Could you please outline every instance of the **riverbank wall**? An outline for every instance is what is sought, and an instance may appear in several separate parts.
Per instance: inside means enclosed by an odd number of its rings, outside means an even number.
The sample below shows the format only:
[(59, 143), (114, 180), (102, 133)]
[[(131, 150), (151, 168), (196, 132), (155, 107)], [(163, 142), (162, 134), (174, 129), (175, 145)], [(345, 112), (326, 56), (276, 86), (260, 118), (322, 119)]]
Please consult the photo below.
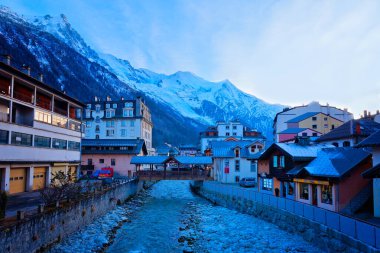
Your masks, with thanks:
[(4, 225), (0, 229), (0, 252), (12, 253), (41, 252), (47, 247), (53, 243), (57, 242), (74, 232), (84, 227), (105, 214), (137, 193), (143, 188), (143, 182), (136, 179), (131, 181), (113, 185), (92, 194), (76, 202), (63, 204), (57, 208), (48, 209), (43, 212), (13, 223), (9, 226)]
[(197, 193), (215, 204), (249, 214), (277, 225), (282, 229), (292, 233), (296, 233), (300, 235), (307, 241), (327, 252), (380, 252), (380, 228), (343, 216), (339, 214), (301, 203), (288, 199), (276, 197), (272, 195), (262, 193), (249, 189), (212, 182), (207, 182), (195, 181), (191, 183), (192, 189)]

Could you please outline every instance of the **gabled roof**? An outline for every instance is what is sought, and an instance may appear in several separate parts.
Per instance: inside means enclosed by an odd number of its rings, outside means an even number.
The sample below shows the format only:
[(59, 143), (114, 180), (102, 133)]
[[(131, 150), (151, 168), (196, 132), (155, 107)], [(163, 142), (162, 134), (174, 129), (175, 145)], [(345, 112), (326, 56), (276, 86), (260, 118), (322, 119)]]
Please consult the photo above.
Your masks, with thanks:
[(279, 133), (280, 134), (297, 134), (304, 131), (308, 129), (309, 128), (289, 128)]
[(278, 148), (279, 149), (286, 153), (290, 156), (293, 157), (294, 160), (299, 161), (307, 161), (312, 159), (316, 157), (317, 156), (317, 152), (323, 148), (332, 147), (334, 146), (330, 145), (319, 144), (307, 145), (302, 145), (298, 143), (274, 143), (261, 155), (260, 159), (264, 159), (268, 157), (273, 150)]
[(380, 130), (378, 130), (378, 131), (374, 133), (365, 139), (356, 146), (358, 147), (377, 146), (380, 146)]
[(210, 143), (211, 149), (212, 149), (213, 157), (222, 158), (231, 158), (235, 157), (234, 149), (238, 147), (240, 148), (240, 157), (245, 158), (252, 159), (256, 159), (260, 156), (261, 152), (258, 152), (254, 154), (251, 154), (248, 149), (249, 146), (258, 142), (259, 141), (248, 141), (244, 140), (246, 141), (214, 141)]
[(370, 169), (365, 171), (365, 172), (362, 173), (362, 176), (365, 178), (369, 178), (380, 177), (380, 164), (377, 164), (377, 165)]
[(301, 169), (298, 168), (298, 170), (295, 168), (290, 171), (293, 176), (296, 176), (304, 172), (311, 176), (322, 177), (340, 178), (353, 169), (359, 164), (366, 159), (372, 155), (370, 153), (362, 149), (356, 149), (351, 147), (349, 148), (327, 148), (321, 149), (318, 153), (317, 157), (308, 164)]
[[(84, 147), (95, 147), (95, 149), (82, 149), (82, 154), (140, 154), (142, 150), (143, 154), (147, 154), (147, 151), (144, 139), (82, 139), (81, 146)], [(127, 149), (106, 149), (109, 147), (127, 147)], [(105, 147), (105, 149), (97, 149), (100, 147)]]
[(164, 156), (168, 154), (169, 153), (176, 155), (178, 155), (180, 153), (178, 149), (176, 147), (168, 145), (169, 144), (166, 144), (156, 147), (156, 153), (159, 155), (164, 155)]
[(306, 113), (289, 120), (286, 122), (284, 123), (297, 123), (311, 117), (316, 115), (322, 112), (308, 112)]
[(136, 156), (131, 158), (131, 164), (163, 164), (170, 160), (172, 160), (176, 161), (181, 164), (194, 165), (208, 165), (212, 164), (212, 157), (206, 156), (176, 156), (172, 157), (168, 156)]
[(368, 136), (377, 131), (380, 130), (380, 124), (372, 120), (368, 119), (360, 119), (358, 120), (351, 120), (347, 122), (333, 130), (321, 136), (317, 141), (318, 142), (348, 138), (354, 136)]

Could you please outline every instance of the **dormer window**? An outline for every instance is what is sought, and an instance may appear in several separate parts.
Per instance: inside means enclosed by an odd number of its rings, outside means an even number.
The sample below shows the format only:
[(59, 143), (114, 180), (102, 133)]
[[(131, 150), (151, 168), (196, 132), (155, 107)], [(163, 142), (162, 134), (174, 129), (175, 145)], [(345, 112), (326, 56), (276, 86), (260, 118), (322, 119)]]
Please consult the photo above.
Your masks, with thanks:
[(124, 109), (123, 112), (123, 116), (126, 117), (133, 117), (133, 109)]
[(107, 110), (106, 113), (106, 117), (109, 118), (116, 116), (115, 115), (115, 111), (113, 110)]
[(125, 105), (126, 108), (133, 108), (133, 103), (131, 102), (126, 102)]
[(87, 104), (87, 109), (91, 109), (91, 104)]
[(117, 104), (113, 104), (113, 108), (116, 109), (117, 108)]
[(236, 158), (240, 157), (240, 149), (236, 148), (235, 151), (235, 156)]
[(109, 109), (110, 108), (110, 104), (106, 104), (106, 108)]
[(99, 113), (100, 111), (100, 105), (96, 105), (95, 108), (96, 108), (96, 112)]

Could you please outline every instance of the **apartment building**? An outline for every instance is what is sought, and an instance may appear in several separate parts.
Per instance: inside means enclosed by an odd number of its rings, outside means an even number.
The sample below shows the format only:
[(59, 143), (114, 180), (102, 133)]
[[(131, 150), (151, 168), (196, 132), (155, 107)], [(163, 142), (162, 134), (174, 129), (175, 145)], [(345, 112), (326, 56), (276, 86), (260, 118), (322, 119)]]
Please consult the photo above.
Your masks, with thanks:
[(59, 171), (63, 171), (75, 178), (77, 174), (77, 168), (80, 163), (81, 121), (82, 111), (84, 104), (42, 82), (42, 75), (39, 80), (30, 76), (30, 68), (26, 73), (15, 68), (8, 64), (0, 62), (0, 171), (1, 189), (11, 194), (40, 189), (49, 184), (52, 173)]
[(87, 102), (83, 117), (86, 125), (85, 136), (86, 139), (142, 139), (144, 140), (149, 154), (153, 153), (152, 142), (152, 135), (153, 125), (149, 108), (145, 104), (142, 98), (140, 97), (130, 100), (126, 100), (123, 98), (117, 101), (113, 101), (109, 96), (104, 100), (97, 97), (91, 102)]
[(274, 142), (280, 142), (280, 136), (283, 141), (284, 134), (288, 134), (285, 130), (292, 128), (294, 133), (296, 128), (311, 129), (310, 133), (313, 136), (318, 136), (321, 134), (325, 134), (346, 122), (353, 119), (353, 115), (345, 109), (341, 109), (328, 105), (322, 105), (317, 102), (312, 102), (307, 105), (298, 106), (291, 108), (286, 108), (281, 112), (277, 113), (274, 120), (273, 128)]

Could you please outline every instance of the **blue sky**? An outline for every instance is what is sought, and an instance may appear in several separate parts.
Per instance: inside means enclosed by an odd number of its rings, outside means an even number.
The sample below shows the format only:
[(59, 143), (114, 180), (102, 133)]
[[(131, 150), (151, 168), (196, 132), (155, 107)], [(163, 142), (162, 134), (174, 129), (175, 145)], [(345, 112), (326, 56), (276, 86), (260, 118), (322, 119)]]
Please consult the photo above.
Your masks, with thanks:
[(158, 72), (170, 74), (179, 70), (190, 71), (208, 80), (217, 81), (228, 79), (245, 92), (252, 94), (269, 102), (293, 105), (307, 103), (313, 100), (341, 107), (346, 107), (358, 116), (365, 108), (375, 112), (380, 107), (380, 1), (373, 0), (317, 1), (272, 1), (268, 0), (256, 1), (221, 1), (213, 0), (175, 1), (171, 0), (159, 1), (130, 1), (68, 0), (62, 1), (0, 0), (1, 4), (11, 7), (16, 13), (28, 15), (58, 15), (64, 12), (73, 26), (94, 49), (128, 60), (136, 67), (146, 68)]

